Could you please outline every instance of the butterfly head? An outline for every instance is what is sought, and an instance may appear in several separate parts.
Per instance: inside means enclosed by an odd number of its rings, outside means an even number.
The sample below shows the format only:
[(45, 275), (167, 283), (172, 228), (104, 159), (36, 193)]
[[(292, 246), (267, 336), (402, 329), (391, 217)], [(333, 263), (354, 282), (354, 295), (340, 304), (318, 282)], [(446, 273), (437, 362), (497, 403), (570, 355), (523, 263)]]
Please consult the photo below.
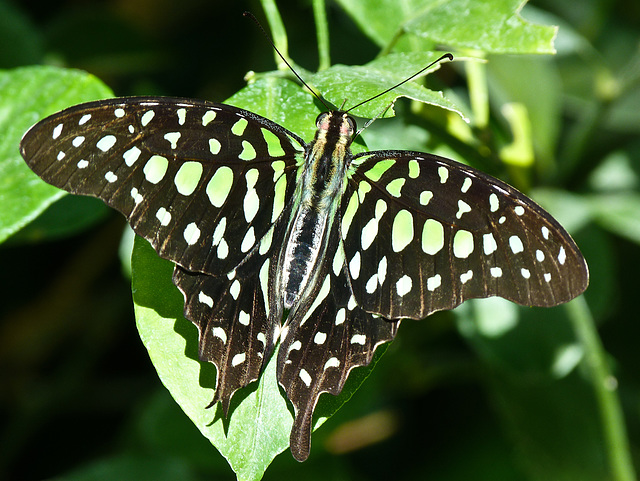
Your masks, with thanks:
[(351, 116), (344, 112), (340, 111), (331, 111), (321, 113), (316, 120), (316, 126), (318, 131), (328, 136), (337, 135), (344, 139), (349, 139), (350, 142), (356, 130), (356, 122)]

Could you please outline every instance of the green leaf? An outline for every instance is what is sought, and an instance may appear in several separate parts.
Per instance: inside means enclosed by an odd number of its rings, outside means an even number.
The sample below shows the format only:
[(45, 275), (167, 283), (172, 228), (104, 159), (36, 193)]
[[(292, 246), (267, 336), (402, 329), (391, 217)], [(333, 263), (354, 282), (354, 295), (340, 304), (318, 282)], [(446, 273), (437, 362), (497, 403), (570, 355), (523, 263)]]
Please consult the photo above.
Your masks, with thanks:
[[(406, 79), (440, 57), (441, 53), (430, 52), (426, 53), (401, 53), (393, 54), (377, 59), (362, 66), (353, 66), (335, 65), (312, 76), (310, 82), (318, 88), (323, 97), (339, 107), (347, 100), (346, 108), (371, 98)], [(449, 100), (444, 98), (441, 92), (432, 91), (415, 82), (410, 81), (383, 95), (355, 109), (352, 114), (367, 118), (373, 118), (379, 116), (399, 97), (405, 97), (431, 105), (437, 106), (458, 113), (463, 119), (462, 109)], [(436, 64), (423, 73), (425, 75), (438, 69), (440, 65)], [(392, 107), (388, 113), (393, 114)]]
[(553, 42), (557, 29), (553, 27), (536, 25), (524, 20), (519, 14), (522, 4), (522, 0), (499, 0), (490, 2), (473, 0), (450, 0), (445, 2), (438, 0), (410, 0), (403, 2), (400, 8), (396, 0), (382, 0), (375, 2), (363, 0), (337, 0), (364, 32), (379, 46), (387, 48), (394, 45), (397, 40), (402, 39), (394, 47), (399, 50), (414, 51), (433, 49), (434, 45), (445, 45), (452, 48), (462, 50), (472, 49), (490, 53), (554, 53)]
[[(19, 154), (19, 143), (25, 131), (33, 124), (44, 117), (73, 104), (112, 96), (111, 91), (95, 77), (84, 72), (48, 67), (28, 67), (0, 72), (0, 206), (0, 242), (5, 240), (44, 212), (51, 204), (66, 194), (62, 191), (45, 183), (32, 173)], [(49, 223), (54, 226), (57, 235), (66, 229), (75, 230), (77, 225), (66, 227), (66, 224), (53, 220)], [(43, 228), (38, 231), (37, 236), (46, 237), (50, 232), (45, 223)], [(95, 202), (90, 209), (104, 209)]]
[(276, 455), (287, 448), (292, 419), (285, 399), (280, 393), (275, 374), (276, 354), (270, 361), (257, 384), (251, 385), (235, 395), (232, 401), (229, 418), (224, 418), (219, 407), (207, 408), (213, 397), (216, 380), (216, 371), (213, 365), (198, 361), (198, 332), (195, 326), (183, 317), (183, 297), (171, 281), (174, 264), (159, 258), (148, 243), (136, 236), (132, 258), (133, 288), (136, 320), (141, 338), (161, 380), (181, 408), (206, 438), (210, 440), (227, 460), (240, 480), (258, 480)]
[[(159, 258), (146, 241), (136, 237), (132, 259), (132, 279), (136, 318), (140, 335), (160, 378), (175, 400), (200, 431), (222, 453), (240, 480), (259, 480), (276, 455), (288, 448), (293, 417), (285, 396), (280, 390), (276, 377), (277, 352), (273, 354), (260, 379), (236, 393), (232, 399), (229, 417), (225, 419), (219, 407), (207, 408), (213, 397), (216, 381), (216, 372), (213, 364), (198, 361), (198, 333), (196, 327), (183, 317), (184, 299), (171, 280), (174, 264)], [(318, 110), (311, 96), (291, 81), (268, 76), (247, 87), (228, 99), (227, 103), (252, 110), (298, 132), (308, 138), (314, 130), (314, 120)], [(337, 411), (351, 396), (369, 374), (386, 347), (382, 347), (369, 367), (354, 370), (340, 396), (322, 395), (316, 409), (316, 428)]]
[(589, 204), (595, 221), (604, 228), (620, 236), (628, 239), (636, 243), (640, 243), (640, 194), (633, 192), (624, 192), (619, 194), (595, 195), (589, 198)]

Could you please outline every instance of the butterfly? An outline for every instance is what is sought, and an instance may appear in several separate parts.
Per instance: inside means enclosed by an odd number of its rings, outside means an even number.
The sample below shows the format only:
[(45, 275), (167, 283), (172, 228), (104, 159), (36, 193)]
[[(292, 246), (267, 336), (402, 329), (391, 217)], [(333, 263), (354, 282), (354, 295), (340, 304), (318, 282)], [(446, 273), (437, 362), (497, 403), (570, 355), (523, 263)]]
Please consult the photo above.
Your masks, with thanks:
[(435, 311), (454, 308), (466, 299), (499, 296), (527, 306), (553, 306), (570, 300), (586, 290), (589, 268), (572, 238), (552, 216), (523, 194), (498, 179), (447, 158), (421, 152), (386, 150), (352, 154), (350, 147), (357, 132), (356, 122), (346, 111), (330, 110), (317, 116), (315, 137), (308, 142), (271, 120), (231, 105), (181, 98), (159, 97), (127, 97), (90, 102), (70, 107), (35, 124), (21, 140), (21, 154), (30, 168), (46, 182), (74, 194), (96, 196), (125, 215), (134, 231), (149, 241), (160, 256), (175, 263), (173, 282), (185, 297), (184, 315), (199, 328), (199, 357), (217, 367), (216, 389), (212, 404), (220, 403), (226, 417), (233, 393), (258, 379), (270, 356), (277, 352), (277, 379), (295, 411), (290, 443), (293, 456), (303, 462), (309, 454), (314, 409), (321, 393), (340, 394), (351, 369), (371, 363), (376, 347), (393, 339), (403, 318), (422, 319)]

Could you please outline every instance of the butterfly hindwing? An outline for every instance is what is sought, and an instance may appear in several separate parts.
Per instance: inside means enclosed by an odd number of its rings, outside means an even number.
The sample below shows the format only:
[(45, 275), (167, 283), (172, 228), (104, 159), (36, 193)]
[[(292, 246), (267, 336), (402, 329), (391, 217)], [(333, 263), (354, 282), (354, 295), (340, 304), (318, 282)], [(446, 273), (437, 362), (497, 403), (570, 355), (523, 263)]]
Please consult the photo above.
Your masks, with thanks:
[(548, 306), (567, 301), (583, 291), (589, 281), (584, 259), (570, 236), (552, 217), (531, 200), (506, 184), (475, 169), (445, 158), (423, 153), (402, 151), (381, 151), (355, 155), (342, 203), (342, 233), (351, 282), (356, 300), (366, 310), (392, 319), (406, 317), (420, 319), (437, 310), (453, 308), (466, 299), (499, 296), (524, 305)]
[(303, 150), (303, 141), (278, 125), (253, 113), (230, 106), (186, 99), (141, 97), (105, 100), (78, 105), (47, 118), (34, 126), (22, 139), (22, 154), (32, 170), (46, 181), (72, 193), (98, 197), (124, 214), (136, 232), (150, 241), (158, 253), (187, 269), (217, 275), (228, 272), (241, 262), (266, 233), (281, 213), (295, 186), (296, 163)]
[(193, 322), (199, 329), (199, 355), (201, 360), (213, 363), (217, 369), (217, 383), (212, 405), (220, 401), (226, 416), (232, 395), (239, 389), (258, 379), (276, 344), (280, 325), (279, 320), (268, 314), (273, 310), (269, 304), (269, 277), (270, 265), (276, 260), (284, 231), (285, 221), (289, 216), (285, 216), (271, 228), (258, 245), (237, 268), (223, 276), (215, 276), (194, 272), (190, 272), (179, 266), (174, 270), (173, 281), (185, 297), (185, 317)]
[(356, 367), (370, 364), (377, 345), (393, 340), (400, 322), (387, 320), (369, 313), (356, 304), (347, 273), (343, 247), (339, 235), (338, 224), (335, 224), (319, 278), (319, 287), (312, 305), (301, 318), (289, 319), (283, 333), (278, 355), (278, 380), (294, 407), (295, 417), (290, 439), (291, 452), (297, 460), (305, 460), (309, 453), (314, 410), (321, 392), (339, 395), (351, 370)]

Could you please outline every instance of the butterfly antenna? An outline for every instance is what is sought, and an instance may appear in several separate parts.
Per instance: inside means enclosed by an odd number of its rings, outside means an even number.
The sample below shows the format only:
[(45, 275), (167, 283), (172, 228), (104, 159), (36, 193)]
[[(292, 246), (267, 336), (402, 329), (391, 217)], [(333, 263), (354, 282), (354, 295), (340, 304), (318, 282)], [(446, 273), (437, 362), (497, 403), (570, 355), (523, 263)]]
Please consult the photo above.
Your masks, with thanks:
[(245, 11), (243, 14), (243, 16), (251, 18), (256, 24), (260, 29), (278, 55), (302, 84), (324, 105), (327, 110), (333, 110), (322, 98), (319, 94), (318, 94), (306, 83), (289, 62), (281, 53), (269, 35), (261, 24), (258, 20), (251, 12)]
[(381, 96), (391, 91), (413, 79), (432, 66), (439, 63), (445, 59), (445, 58), (452, 62), (453, 58), (453, 55), (449, 53), (446, 53), (433, 62), (428, 65), (409, 77), (382, 92), (359, 103), (345, 111), (347, 113), (352, 110)]

